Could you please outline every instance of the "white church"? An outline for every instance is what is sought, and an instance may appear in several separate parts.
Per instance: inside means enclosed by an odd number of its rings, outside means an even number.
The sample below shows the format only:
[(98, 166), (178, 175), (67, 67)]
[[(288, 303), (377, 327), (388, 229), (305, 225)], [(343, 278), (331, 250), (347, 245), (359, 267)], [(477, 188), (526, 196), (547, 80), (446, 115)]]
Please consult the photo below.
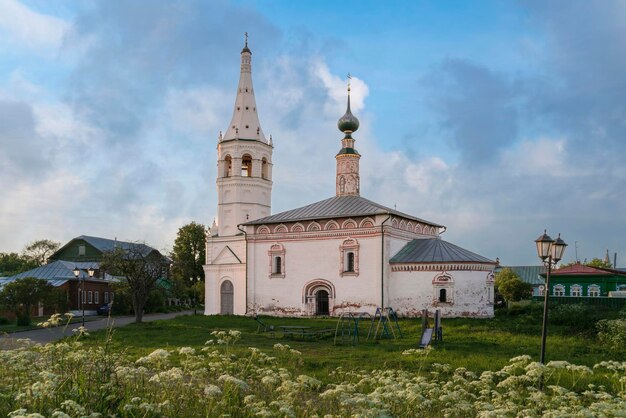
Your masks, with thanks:
[[(246, 42), (241, 54), (241, 70), (232, 119), (224, 135), (220, 133), (217, 148), (217, 217), (209, 231), (206, 246), (205, 285), (205, 314), (300, 316), (337, 316), (344, 312), (375, 312), (377, 307), (391, 307), (401, 316), (419, 316), (422, 309), (440, 309), (443, 316), (493, 317), (495, 262), (441, 239), (445, 226), (400, 212), (360, 196), (359, 153), (355, 147), (354, 135), (360, 123), (350, 110), (350, 90), (348, 86), (347, 111), (338, 121), (338, 128), (344, 134), (336, 159), (336, 188), (334, 196), (302, 207), (271, 215), (273, 140), (266, 137), (260, 125), (251, 74), (251, 52)], [(329, 159), (334, 150), (327, 150)]]

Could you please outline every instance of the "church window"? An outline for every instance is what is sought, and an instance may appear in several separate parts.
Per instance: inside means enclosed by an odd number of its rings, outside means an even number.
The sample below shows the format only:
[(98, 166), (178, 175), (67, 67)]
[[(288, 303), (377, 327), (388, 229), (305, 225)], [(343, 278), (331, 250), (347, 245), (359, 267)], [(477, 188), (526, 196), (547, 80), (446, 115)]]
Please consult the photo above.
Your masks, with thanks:
[(278, 256), (275, 256), (273, 262), (272, 274), (282, 274), (282, 257)]
[(560, 284), (553, 286), (553, 296), (557, 296), (562, 297), (560, 296), (565, 296), (565, 286)]
[(245, 128), (248, 129), (249, 127), (249, 125), (245, 125)]
[(355, 263), (355, 257), (354, 252), (348, 252), (346, 253), (347, 263), (346, 268), (346, 272), (354, 272)]
[(86, 252), (86, 248), (85, 245), (79, 245), (78, 248), (78, 255), (81, 256), (85, 256)]
[(230, 155), (227, 155), (224, 160), (224, 168), (223, 177), (228, 177), (232, 176), (232, 159)]
[(454, 304), (454, 281), (451, 275), (445, 272), (442, 272), (433, 279), (433, 305), (444, 304)]
[(599, 297), (600, 295), (600, 287), (597, 285), (593, 284), (588, 286), (588, 296), (591, 297)]
[(345, 178), (342, 176), (339, 181), (340, 185), (339, 183), (340, 188), (340, 192), (343, 193), (345, 192), (345, 188), (346, 182)]
[(262, 176), (263, 179), (269, 179), (269, 175), (268, 172), (269, 168), (268, 166), (267, 159), (265, 158), (262, 159), (262, 164), (261, 168)]
[(249, 154), (248, 156), (247, 154), (242, 157), (242, 159), (241, 176), (246, 177), (251, 177), (252, 175), (252, 159)]
[(237, 111), (240, 111), (240, 107), (237, 107)]
[(359, 259), (358, 255), (359, 249), (359, 244), (357, 240), (352, 238), (344, 240), (340, 247), (340, 276), (358, 276), (359, 272), (359, 267), (358, 263)]
[(249, 110), (249, 107), (247, 106), (246, 105), (245, 110)]
[(270, 278), (285, 278), (285, 251), (284, 247), (280, 244), (276, 243), (271, 246), (268, 253), (269, 257), (270, 269)]
[(582, 286), (575, 284), (577, 285), (572, 285), (570, 288), (570, 296), (574, 297), (578, 297), (582, 296)]

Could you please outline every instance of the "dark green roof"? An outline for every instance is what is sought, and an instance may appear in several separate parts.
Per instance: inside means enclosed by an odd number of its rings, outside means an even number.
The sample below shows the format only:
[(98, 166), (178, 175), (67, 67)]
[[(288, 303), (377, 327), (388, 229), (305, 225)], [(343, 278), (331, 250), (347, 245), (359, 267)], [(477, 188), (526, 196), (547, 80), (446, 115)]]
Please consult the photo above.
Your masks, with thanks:
[(495, 262), (491, 260), (438, 238), (427, 238), (423, 239), (415, 239), (408, 243), (395, 255), (390, 259), (390, 263), (426, 263), (449, 262), (495, 264)]
[(352, 148), (342, 148), (338, 153), (337, 155), (348, 154), (356, 155), (360, 155), (356, 149)]
[(370, 216), (389, 214), (420, 222), (436, 227), (443, 227), (433, 222), (423, 220), (384, 206), (359, 196), (336, 196), (306, 206), (273, 215), (245, 223), (242, 225), (257, 225), (299, 221), (306, 220), (327, 219), (343, 217)]

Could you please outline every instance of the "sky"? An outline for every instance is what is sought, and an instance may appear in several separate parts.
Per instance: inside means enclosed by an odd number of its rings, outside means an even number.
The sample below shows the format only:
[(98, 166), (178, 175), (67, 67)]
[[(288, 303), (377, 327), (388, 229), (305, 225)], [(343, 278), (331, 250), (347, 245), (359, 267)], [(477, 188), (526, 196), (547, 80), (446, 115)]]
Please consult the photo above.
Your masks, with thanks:
[(626, 1), (411, 1), (172, 1), (110, 0), (94, 1), (0, 0), (0, 252), (20, 251), (31, 240), (50, 239), (64, 243), (81, 234), (145, 242), (160, 250), (171, 251), (178, 228), (193, 221), (209, 226), (216, 215), (216, 149), (218, 133), (228, 127), (235, 98), (244, 33), (248, 31), (258, 112), (263, 129), (274, 141), (272, 213), (282, 212), (335, 195), (335, 157), (342, 137), (335, 124), (345, 111), (347, 73), (352, 74), (352, 109), (362, 125), (354, 135), (361, 157), (361, 195), (384, 205), (448, 227), (441, 238), (507, 265), (538, 264), (534, 241), (544, 230), (568, 242), (564, 262), (617, 255), (617, 267), (626, 267), (626, 53)]

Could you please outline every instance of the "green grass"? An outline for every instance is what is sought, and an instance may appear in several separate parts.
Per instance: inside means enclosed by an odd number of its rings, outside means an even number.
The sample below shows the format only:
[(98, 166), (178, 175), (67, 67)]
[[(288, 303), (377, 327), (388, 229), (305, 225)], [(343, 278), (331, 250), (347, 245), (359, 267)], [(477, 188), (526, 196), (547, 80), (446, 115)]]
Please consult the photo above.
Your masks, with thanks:
[[(43, 317), (36, 317), (31, 319), (31, 324), (27, 326), (20, 326), (16, 325), (16, 321), (14, 320), (9, 324), (4, 325), (0, 325), (0, 335), (4, 333), (10, 334), (11, 333), (26, 331), (37, 329), (41, 329), (41, 326), (37, 325), (38, 323), (43, 322), (49, 319), (49, 316), (45, 316)], [(98, 316), (85, 316), (85, 322), (94, 321), (103, 318)], [(82, 317), (73, 317), (69, 324), (82, 323)], [(65, 322), (62, 323), (65, 325)]]
[[(421, 319), (403, 319), (399, 321), (404, 337), (396, 339), (366, 340), (369, 322), (362, 323), (360, 329), (363, 336), (357, 345), (348, 344), (334, 345), (333, 337), (317, 341), (300, 341), (284, 338), (279, 331), (273, 336), (269, 333), (257, 333), (257, 324), (252, 318), (231, 316), (197, 316), (181, 316), (171, 320), (131, 325), (115, 329), (112, 344), (113, 350), (122, 350), (134, 357), (140, 357), (158, 348), (189, 346), (200, 349), (207, 340), (213, 339), (211, 332), (215, 330), (238, 330), (242, 332), (242, 337), (235, 347), (234, 352), (243, 352), (249, 347), (256, 347), (272, 355), (273, 345), (277, 343), (286, 344), (303, 353), (302, 372), (322, 378), (339, 366), (350, 369), (369, 370), (385, 368), (410, 369), (417, 367), (412, 358), (400, 355), (404, 350), (417, 347), (421, 328)], [(464, 367), (472, 371), (497, 370), (507, 364), (510, 358), (527, 354), (538, 360), (540, 345), (540, 324), (530, 324), (525, 316), (505, 317), (490, 319), (443, 319), (444, 342), (436, 347), (428, 356), (425, 366), (435, 363), (450, 364), (453, 368)], [(607, 359), (625, 361), (625, 353), (610, 353), (592, 337), (573, 334), (566, 327), (553, 326), (549, 329), (546, 360), (565, 360), (572, 363), (590, 366)], [(287, 325), (305, 325), (315, 328), (335, 328), (338, 319), (273, 318), (264, 316), (263, 321), (274, 326)], [(89, 345), (101, 345), (105, 337), (105, 331), (93, 333), (85, 342)]]

